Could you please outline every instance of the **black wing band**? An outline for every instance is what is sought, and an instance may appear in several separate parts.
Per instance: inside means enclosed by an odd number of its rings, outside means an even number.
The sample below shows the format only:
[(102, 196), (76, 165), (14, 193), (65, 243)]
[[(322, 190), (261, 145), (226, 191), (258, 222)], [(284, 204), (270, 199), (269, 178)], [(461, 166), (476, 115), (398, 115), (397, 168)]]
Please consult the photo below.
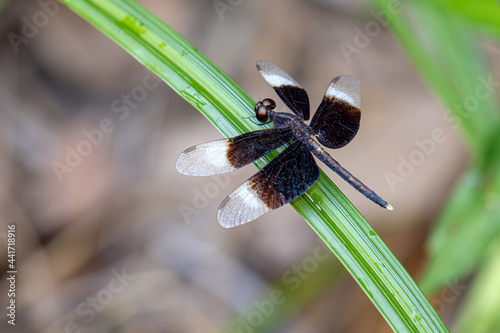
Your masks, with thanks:
[(325, 93), (324, 97), (313, 118), (310, 124), (318, 138), (320, 143), (329, 148), (341, 148), (351, 141), (355, 136), (359, 128), (361, 113), (360, 109), (361, 105), (361, 93), (359, 81), (351, 76), (344, 75), (334, 78)]
[(257, 64), (257, 68), (262, 76), (274, 89), (281, 99), (287, 106), (293, 112), (304, 120), (308, 120), (310, 116), (309, 105), (309, 99), (307, 93), (302, 86), (295, 81), (289, 74), (276, 65), (272, 63), (264, 61), (259, 61)]
[(260, 158), (274, 150), (284, 145), (292, 140), (293, 136), (291, 129), (287, 128), (274, 128), (255, 131), (243, 134), (228, 140), (230, 144), (227, 153), (227, 157), (230, 163), (236, 168), (240, 168)]
[(230, 172), (242, 167), (254, 161), (272, 151), (288, 143), (293, 137), (291, 129), (287, 128), (273, 128), (246, 133), (233, 138), (213, 141), (188, 148), (179, 156), (176, 163), (176, 167), (179, 172), (183, 174), (197, 176), (206, 176)]
[(319, 169), (312, 155), (306, 147), (300, 142), (295, 142), (264, 167), (263, 169), (240, 186), (224, 200), (219, 209), (218, 218), (221, 225), (225, 227), (233, 227), (255, 219), (271, 210), (276, 209), (288, 203), (304, 193), (315, 183), (319, 176)]

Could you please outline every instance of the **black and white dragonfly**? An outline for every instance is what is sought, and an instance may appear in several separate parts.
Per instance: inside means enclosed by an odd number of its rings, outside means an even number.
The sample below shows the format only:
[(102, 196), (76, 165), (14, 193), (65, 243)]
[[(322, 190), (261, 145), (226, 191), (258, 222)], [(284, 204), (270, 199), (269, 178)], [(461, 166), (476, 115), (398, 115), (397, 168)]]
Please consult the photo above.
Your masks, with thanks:
[(218, 216), (219, 223), (224, 227), (234, 227), (253, 220), (266, 213), (288, 203), (301, 195), (315, 183), (319, 176), (319, 169), (312, 155), (314, 155), (366, 197), (382, 207), (392, 210), (391, 206), (333, 159), (322, 146), (335, 149), (343, 147), (353, 139), (359, 128), (360, 122), (361, 92), (359, 80), (349, 75), (336, 76), (330, 83), (320, 104), (309, 125), (304, 123), (310, 116), (308, 95), (302, 86), (297, 83), (289, 74), (273, 63), (263, 61), (259, 61), (256, 66), (261, 75), (274, 89), (293, 114), (274, 111), (276, 104), (272, 99), (267, 98), (257, 103), (255, 110), (257, 120), (262, 124), (273, 122), (273, 128), (254, 131), (231, 138), (213, 141), (188, 148), (177, 158), (176, 167), (181, 174), (197, 176), (207, 176), (234, 171), (289, 143), (292, 143), (261, 170), (241, 185), (224, 200), (219, 207)]

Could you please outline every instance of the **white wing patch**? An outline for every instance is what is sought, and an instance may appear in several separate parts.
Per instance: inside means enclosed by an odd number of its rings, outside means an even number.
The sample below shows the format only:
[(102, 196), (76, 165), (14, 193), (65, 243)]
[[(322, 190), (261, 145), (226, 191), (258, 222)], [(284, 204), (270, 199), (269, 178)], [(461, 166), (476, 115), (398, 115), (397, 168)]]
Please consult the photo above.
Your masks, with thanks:
[(334, 78), (328, 87), (325, 93), (325, 97), (333, 97), (344, 101), (360, 109), (361, 107), (361, 91), (360, 82), (355, 78), (349, 75), (342, 75)]
[(294, 86), (297, 83), (279, 74), (265, 73), (261, 73), (264, 79), (273, 87), (278, 87), (283, 86), (290, 85)]
[(226, 228), (234, 227), (247, 222), (251, 221), (268, 212), (271, 210), (258, 196), (250, 187), (249, 180), (241, 185), (224, 200), (219, 207), (218, 218), (220, 225)]
[(186, 175), (199, 176), (207, 176), (230, 172), (238, 169), (230, 164), (227, 156), (227, 152), (230, 144), (227, 139), (222, 139), (191, 147), (185, 150), (178, 158), (176, 162), (176, 167), (179, 172)]
[(355, 101), (352, 96), (341, 90), (333, 86), (334, 87), (329, 87), (326, 92), (325, 95), (332, 96), (338, 99), (340, 99), (352, 105), (355, 105)]
[(265, 61), (258, 61), (257, 66), (258, 70), (264, 79), (273, 87), (277, 87), (289, 85), (298, 87), (303, 89), (289, 74), (275, 64)]

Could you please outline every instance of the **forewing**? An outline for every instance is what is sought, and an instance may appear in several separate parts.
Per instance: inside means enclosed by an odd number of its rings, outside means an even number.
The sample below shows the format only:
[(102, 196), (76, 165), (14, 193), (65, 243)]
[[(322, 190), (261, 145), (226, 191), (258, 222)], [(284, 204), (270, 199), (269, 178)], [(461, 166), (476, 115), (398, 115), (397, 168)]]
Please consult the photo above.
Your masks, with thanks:
[(222, 203), (219, 208), (218, 217), (219, 222), (222, 226), (227, 228), (237, 226), (255, 219), (260, 216), (270, 211), (278, 208), (290, 202), (302, 194), (314, 184), (319, 176), (319, 169), (312, 155), (304, 145), (300, 142), (295, 142), (280, 154), (268, 164), (259, 172), (249, 179), (228, 196)]
[(179, 156), (176, 163), (176, 167), (179, 173), (196, 176), (206, 176), (230, 172), (242, 167), (252, 162), (289, 142), (292, 138), (292, 131), (288, 128), (273, 128), (246, 133), (233, 138), (213, 141), (188, 148)]
[(320, 143), (329, 148), (340, 148), (344, 146), (352, 140), (359, 129), (361, 113), (361, 90), (359, 81), (354, 77), (347, 75), (342, 75), (333, 79), (326, 91), (324, 97), (313, 118), (310, 124), (314, 131)]
[(309, 105), (309, 99), (307, 93), (302, 86), (295, 81), (289, 74), (275, 64), (264, 61), (257, 61), (257, 68), (262, 76), (274, 89), (283, 102), (297, 115), (303, 119), (308, 120), (310, 116)]

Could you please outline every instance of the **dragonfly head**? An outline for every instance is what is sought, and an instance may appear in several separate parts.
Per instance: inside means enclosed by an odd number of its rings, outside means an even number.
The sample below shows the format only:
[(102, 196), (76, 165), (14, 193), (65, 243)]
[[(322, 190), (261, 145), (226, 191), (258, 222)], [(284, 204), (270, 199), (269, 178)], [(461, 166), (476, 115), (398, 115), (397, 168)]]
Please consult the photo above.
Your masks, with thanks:
[(255, 109), (256, 117), (259, 122), (264, 123), (268, 122), (269, 118), (269, 113), (276, 107), (276, 103), (271, 99), (267, 98), (261, 101), (260, 101), (256, 104)]

